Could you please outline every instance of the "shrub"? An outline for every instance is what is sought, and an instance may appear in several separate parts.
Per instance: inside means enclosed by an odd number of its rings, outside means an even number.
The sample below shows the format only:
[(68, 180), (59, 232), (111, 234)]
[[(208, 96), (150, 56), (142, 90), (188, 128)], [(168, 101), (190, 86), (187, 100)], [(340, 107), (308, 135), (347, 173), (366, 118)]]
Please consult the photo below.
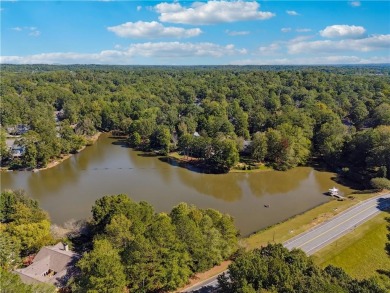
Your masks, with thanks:
[(373, 188), (380, 189), (390, 189), (390, 180), (386, 178), (381, 178), (377, 177), (370, 180), (370, 183)]

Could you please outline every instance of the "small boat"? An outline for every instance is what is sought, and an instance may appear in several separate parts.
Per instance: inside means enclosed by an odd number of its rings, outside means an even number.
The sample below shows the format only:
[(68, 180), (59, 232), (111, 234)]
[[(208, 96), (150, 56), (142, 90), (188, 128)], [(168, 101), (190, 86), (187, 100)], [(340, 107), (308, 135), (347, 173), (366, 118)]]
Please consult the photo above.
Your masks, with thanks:
[(265, 204), (264, 207), (269, 208), (271, 206), (269, 204)]

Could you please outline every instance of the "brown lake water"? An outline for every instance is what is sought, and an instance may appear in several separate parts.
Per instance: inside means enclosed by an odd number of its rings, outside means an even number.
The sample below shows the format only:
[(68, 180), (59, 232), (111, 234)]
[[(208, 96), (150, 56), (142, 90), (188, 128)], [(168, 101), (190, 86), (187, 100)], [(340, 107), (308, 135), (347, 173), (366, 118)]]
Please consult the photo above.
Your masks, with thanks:
[[(317, 171), (309, 167), (299, 167), (285, 172), (271, 171), (252, 173), (206, 174), (190, 170), (162, 160), (157, 157), (150, 157), (121, 145), (107, 134), (103, 134), (95, 144), (53, 168), (34, 173), (26, 171), (1, 173), (1, 189), (24, 189), (28, 195), (40, 202), (41, 207), (48, 211), (53, 222), (60, 224), (72, 218), (78, 219), (90, 217), (91, 208), (95, 200), (105, 195), (124, 193), (136, 201), (144, 200), (152, 204), (157, 212), (168, 212), (176, 205), (181, 202), (191, 203), (201, 208), (213, 208), (234, 216), (236, 224), (244, 236), (303, 212), (329, 200), (323, 193), (333, 186), (338, 187), (345, 195), (353, 191), (332, 181), (333, 173)], [(263, 205), (269, 205), (268, 209)]]

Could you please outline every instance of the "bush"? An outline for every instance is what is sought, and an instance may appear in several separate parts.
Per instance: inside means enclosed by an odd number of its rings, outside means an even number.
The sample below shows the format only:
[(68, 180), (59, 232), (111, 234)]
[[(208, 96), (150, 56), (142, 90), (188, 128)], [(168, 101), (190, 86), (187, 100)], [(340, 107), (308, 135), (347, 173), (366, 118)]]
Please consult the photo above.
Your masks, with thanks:
[(386, 178), (381, 178), (377, 177), (370, 180), (370, 183), (373, 188), (380, 189), (390, 189), (390, 180)]

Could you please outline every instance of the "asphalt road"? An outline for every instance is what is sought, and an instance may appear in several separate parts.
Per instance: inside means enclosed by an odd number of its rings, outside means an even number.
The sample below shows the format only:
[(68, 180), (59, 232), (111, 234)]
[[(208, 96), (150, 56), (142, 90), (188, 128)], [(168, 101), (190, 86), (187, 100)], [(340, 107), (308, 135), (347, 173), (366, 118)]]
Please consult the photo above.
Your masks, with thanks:
[[(306, 252), (309, 255), (313, 254), (325, 246), (333, 242), (342, 236), (354, 230), (358, 226), (373, 217), (381, 211), (385, 210), (390, 208), (390, 193), (372, 198), (358, 204), (345, 211), (328, 221), (313, 228), (291, 239), (283, 244), (287, 249), (299, 248)], [(183, 292), (190, 292), (205, 293), (216, 292), (218, 286), (217, 275), (201, 283), (194, 285)]]
[(382, 211), (386, 209), (390, 208), (390, 194), (384, 195), (367, 200), (349, 209), (328, 221), (314, 228), (295, 237), (284, 243), (284, 246), (289, 249), (300, 248), (309, 255), (313, 254), (325, 246), (331, 243), (342, 236), (354, 230), (358, 226)]

